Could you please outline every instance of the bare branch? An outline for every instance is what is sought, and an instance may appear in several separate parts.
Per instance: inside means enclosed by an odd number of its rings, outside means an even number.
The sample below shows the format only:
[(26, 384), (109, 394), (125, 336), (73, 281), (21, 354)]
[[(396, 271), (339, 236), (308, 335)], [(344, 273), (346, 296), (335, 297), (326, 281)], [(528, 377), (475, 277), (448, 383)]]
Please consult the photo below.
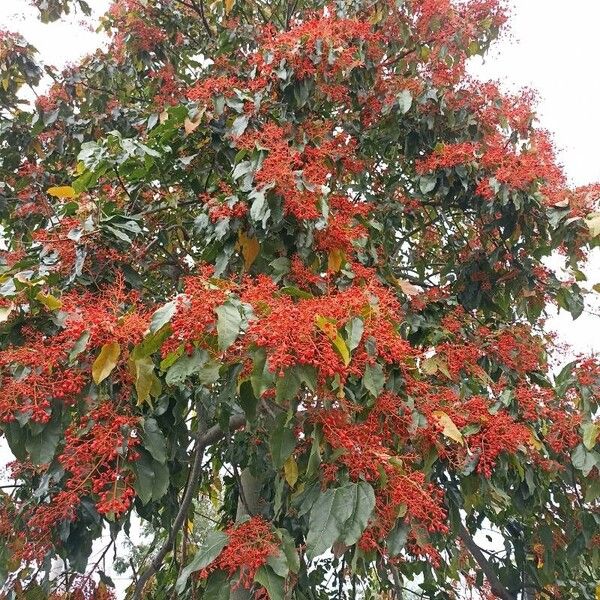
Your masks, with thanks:
[(459, 537), (463, 542), (470, 553), (479, 566), (481, 570), (490, 584), (491, 590), (496, 596), (502, 600), (516, 600), (516, 596), (512, 595), (504, 586), (500, 581), (493, 568), (488, 561), (479, 547), (474, 541), (471, 535), (461, 522), (458, 527), (458, 533)]

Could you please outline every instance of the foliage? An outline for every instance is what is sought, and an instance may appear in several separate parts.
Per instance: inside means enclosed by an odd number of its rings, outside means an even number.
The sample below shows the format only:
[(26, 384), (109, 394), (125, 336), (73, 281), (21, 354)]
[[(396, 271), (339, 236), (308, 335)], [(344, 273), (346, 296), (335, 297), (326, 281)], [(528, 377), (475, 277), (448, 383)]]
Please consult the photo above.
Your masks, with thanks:
[[(402, 588), (418, 583), (425, 598), (449, 598), (466, 586), (486, 597), (597, 598), (600, 567), (598, 360), (581, 356), (553, 375), (553, 340), (542, 330), (547, 311), (555, 305), (577, 317), (584, 311), (585, 278), (580, 265), (599, 238), (598, 186), (568, 189), (546, 133), (535, 128), (530, 96), (503, 96), (494, 84), (471, 81), (464, 73), (468, 57), (486, 52), (507, 18), (498, 0), (341, 0), (325, 6), (318, 0), (285, 1), (120, 0), (101, 21), (111, 45), (61, 73), (31, 107), (23, 103), (23, 87), (41, 82), (34, 49), (12, 33), (0, 34), (0, 217), (7, 249), (2, 256), (0, 291), (0, 427), (17, 460), (11, 466), (16, 488), (0, 498), (0, 578), (6, 598), (110, 598), (110, 580), (95, 578), (91, 542), (105, 532), (129, 531), (133, 514), (150, 524), (162, 546), (141, 569), (132, 597), (230, 598), (312, 599), (400, 596)], [(219, 501), (219, 521), (199, 546), (187, 538), (198, 496)], [(501, 534), (504, 550), (484, 554), (475, 543), (488, 527)], [(44, 20), (54, 20), (78, 2), (37, 0)], [(559, 252), (572, 278), (565, 281), (546, 265)], [(50, 568), (57, 557), (66, 565), (60, 577)]]

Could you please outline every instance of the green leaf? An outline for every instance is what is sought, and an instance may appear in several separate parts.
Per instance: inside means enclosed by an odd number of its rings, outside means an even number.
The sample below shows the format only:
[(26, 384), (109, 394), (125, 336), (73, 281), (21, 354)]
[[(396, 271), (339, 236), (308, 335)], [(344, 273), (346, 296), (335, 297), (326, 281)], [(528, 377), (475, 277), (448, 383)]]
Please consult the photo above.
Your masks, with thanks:
[(267, 561), (267, 565), (271, 567), (276, 574), (284, 578), (289, 574), (289, 568), (286, 556), (282, 549), (277, 554), (269, 556)]
[(156, 461), (163, 464), (167, 461), (167, 455), (166, 440), (155, 419), (153, 418), (145, 418), (143, 421), (143, 431), (142, 438), (144, 446)]
[(259, 191), (253, 190), (249, 195), (249, 199), (253, 200), (250, 210), (250, 216), (253, 221), (262, 223), (263, 228), (266, 228), (266, 224), (271, 213), (265, 194), (264, 190)]
[(557, 293), (556, 299), (559, 306), (571, 313), (573, 319), (577, 319), (582, 313), (584, 309), (584, 301), (579, 289), (575, 284), (569, 288), (567, 287), (561, 287)]
[(314, 367), (305, 365), (296, 365), (285, 370), (284, 375), (276, 380), (276, 398), (279, 403), (284, 403), (295, 399), (302, 385), (305, 384), (311, 391), (315, 391), (317, 379), (316, 371)]
[(146, 451), (140, 449), (140, 457), (132, 463), (132, 468), (135, 474), (134, 488), (143, 505), (152, 500), (158, 501), (165, 495), (168, 489), (170, 480), (168, 466), (156, 460)]
[(285, 579), (279, 575), (277, 575), (271, 567), (267, 565), (264, 565), (260, 567), (255, 576), (255, 582), (256, 582), (267, 590), (270, 600), (284, 600), (284, 589)]
[(404, 90), (398, 94), (398, 105), (400, 110), (402, 114), (406, 114), (410, 109), (412, 105), (413, 101), (412, 95), (409, 90)]
[(75, 343), (70, 352), (68, 358), (68, 363), (72, 364), (76, 357), (80, 355), (85, 349), (89, 340), (91, 335), (89, 331), (84, 331)]
[(235, 138), (239, 137), (243, 134), (246, 129), (248, 125), (249, 119), (248, 115), (244, 114), (237, 117), (233, 122), (231, 128), (231, 135)]
[(320, 494), (310, 510), (309, 529), (306, 540), (307, 546), (307, 556), (310, 560), (322, 554), (332, 546), (338, 540), (357, 540), (366, 526), (374, 505), (374, 496), (372, 487), (370, 491), (365, 486), (371, 487), (363, 481), (358, 484), (352, 483), (338, 488), (326, 490)]
[(365, 373), (363, 379), (363, 383), (365, 387), (374, 397), (378, 397), (383, 389), (385, 381), (385, 377), (382, 365), (378, 363), (368, 363), (366, 366)]
[(275, 374), (269, 370), (267, 363), (266, 353), (263, 349), (259, 349), (254, 354), (254, 365), (250, 379), (255, 397), (260, 398), (264, 392), (272, 386), (275, 381)]
[(437, 184), (437, 175), (427, 175), (419, 177), (419, 187), (422, 193), (426, 194), (434, 190)]
[(106, 344), (103, 346), (99, 355), (94, 362), (92, 366), (92, 376), (95, 383), (98, 384), (108, 377), (117, 364), (121, 349), (118, 342), (114, 341)]
[(215, 530), (209, 531), (203, 544), (199, 552), (195, 555), (193, 559), (187, 566), (182, 569), (181, 573), (176, 582), (176, 589), (179, 594), (184, 590), (188, 579), (191, 574), (205, 568), (216, 559), (227, 544), (229, 540), (228, 536), (223, 532)]
[(208, 600), (230, 600), (230, 592), (231, 590), (229, 578), (225, 572), (220, 570), (212, 572), (207, 581), (203, 596)]
[(239, 402), (248, 419), (253, 419), (256, 415), (256, 409), (258, 401), (254, 394), (251, 382), (247, 380), (240, 385), (239, 394)]
[(364, 331), (364, 323), (362, 319), (355, 317), (348, 322), (345, 327), (347, 345), (350, 352), (357, 348), (362, 338)]
[(577, 469), (582, 471), (583, 475), (587, 477), (591, 471), (596, 466), (598, 455), (594, 452), (590, 452), (586, 450), (583, 444), (579, 444), (574, 450), (571, 456), (573, 466)]
[(300, 569), (300, 559), (292, 537), (288, 531), (280, 528), (276, 532), (281, 540), (282, 542), (282, 550), (286, 557), (288, 568), (294, 573), (298, 573)]
[(364, 481), (360, 481), (356, 484), (353, 484), (353, 504), (352, 513), (341, 529), (339, 540), (348, 546), (355, 544), (360, 538), (366, 528), (375, 506), (375, 496), (374, 491), (371, 485)]
[(133, 349), (130, 355), (131, 359), (134, 360), (141, 358), (150, 356), (159, 350), (166, 339), (171, 335), (172, 331), (170, 324), (166, 324), (154, 333), (150, 333), (144, 338), (142, 342)]
[(155, 333), (171, 320), (177, 310), (177, 300), (172, 300), (164, 305), (153, 313), (149, 329), (151, 333)]
[(286, 461), (291, 455), (296, 445), (296, 438), (293, 431), (280, 422), (279, 426), (276, 427), (271, 434), (270, 439), (270, 449), (275, 469), (281, 469), (284, 465)]
[(36, 435), (28, 436), (25, 442), (25, 446), (30, 455), (31, 462), (36, 465), (47, 464), (51, 462), (54, 456), (63, 433), (61, 425), (61, 419), (59, 411), (53, 410), (51, 418), (45, 425), (41, 432)]
[(387, 536), (387, 547), (390, 558), (398, 555), (404, 547), (407, 541), (410, 528), (406, 523), (397, 523)]
[(217, 328), (219, 349), (222, 351), (226, 350), (236, 339), (240, 333), (242, 321), (242, 316), (239, 307), (228, 301), (215, 309), (218, 317), (217, 324)]
[(196, 349), (192, 355), (185, 354), (168, 369), (165, 379), (166, 384), (169, 386), (179, 385), (185, 382), (186, 379), (192, 375), (199, 372), (202, 366), (207, 362), (208, 358), (207, 352), (201, 349)]

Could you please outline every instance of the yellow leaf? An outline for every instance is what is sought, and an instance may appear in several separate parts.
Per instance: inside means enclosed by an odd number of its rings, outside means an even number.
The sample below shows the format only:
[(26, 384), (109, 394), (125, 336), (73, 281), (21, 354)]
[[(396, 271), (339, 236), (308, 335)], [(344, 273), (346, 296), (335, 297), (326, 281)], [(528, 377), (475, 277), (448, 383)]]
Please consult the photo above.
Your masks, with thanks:
[(600, 584), (598, 584), (595, 591), (595, 596), (596, 600), (600, 600)]
[(447, 365), (446, 361), (440, 356), (437, 361), (439, 371), (444, 374), (447, 378), (452, 379), (452, 377)]
[(325, 317), (316, 314), (315, 319), (316, 326), (323, 331), (331, 341), (333, 345), (340, 355), (346, 366), (349, 364), (351, 359), (350, 352), (344, 340), (338, 332), (335, 322)]
[(12, 303), (7, 306), (0, 307), (0, 323), (5, 322), (7, 321), (14, 307)]
[(225, 10), (225, 14), (228, 15), (234, 7), (235, 3), (236, 0), (224, 0)]
[(404, 293), (406, 295), (409, 297), (415, 296), (421, 293), (422, 290), (409, 282), (403, 279), (398, 279), (397, 281), (398, 285)]
[(529, 443), (534, 449), (540, 451), (543, 447), (543, 445), (537, 436), (533, 429), (530, 429), (530, 436)]
[(285, 480), (292, 489), (296, 483), (298, 479), (298, 466), (293, 456), (291, 456), (284, 462), (284, 468)]
[(149, 357), (144, 357), (139, 359), (135, 360), (134, 364), (135, 378), (135, 385), (137, 397), (137, 405), (139, 406), (150, 400), (150, 396), (153, 395), (156, 377), (154, 373), (154, 361)]
[(435, 375), (438, 371), (440, 372), (450, 379), (452, 378), (450, 373), (446, 362), (441, 355), (434, 355), (422, 361), (421, 368), (424, 373), (428, 375)]
[(69, 186), (59, 186), (57, 187), (50, 187), (47, 191), (48, 194), (59, 198), (76, 198), (77, 194), (73, 187)]
[(184, 122), (184, 129), (187, 136), (197, 129), (201, 122), (204, 111), (202, 111), (192, 119), (186, 118)]
[(383, 17), (384, 17), (382, 8), (378, 7), (376, 11), (372, 13), (368, 19), (369, 23), (373, 25), (375, 25), (382, 21)]
[(421, 368), (424, 373), (428, 375), (434, 375), (438, 370), (438, 358), (436, 354), (423, 360), (421, 364)]
[(335, 273), (339, 272), (343, 263), (345, 256), (343, 250), (335, 249), (330, 251), (328, 255), (328, 271)]
[(240, 231), (238, 237), (238, 242), (244, 261), (244, 266), (247, 271), (251, 266), (260, 252), (260, 245), (257, 239), (249, 237), (242, 231)]
[(463, 445), (464, 443), (463, 437), (461, 433), (457, 427), (448, 414), (442, 411), (435, 411), (431, 414), (437, 418), (439, 422), (444, 428), (442, 432), (445, 436)]
[(95, 383), (98, 384), (108, 377), (116, 365), (121, 351), (120, 346), (118, 342), (110, 342), (103, 346), (100, 353), (92, 365), (92, 376)]
[(600, 235), (600, 212), (592, 212), (585, 217), (585, 221), (588, 228), (590, 232), (591, 237), (594, 238)]
[(62, 306), (62, 302), (51, 294), (45, 294), (40, 292), (36, 295), (36, 299), (39, 301), (50, 310), (59, 310)]

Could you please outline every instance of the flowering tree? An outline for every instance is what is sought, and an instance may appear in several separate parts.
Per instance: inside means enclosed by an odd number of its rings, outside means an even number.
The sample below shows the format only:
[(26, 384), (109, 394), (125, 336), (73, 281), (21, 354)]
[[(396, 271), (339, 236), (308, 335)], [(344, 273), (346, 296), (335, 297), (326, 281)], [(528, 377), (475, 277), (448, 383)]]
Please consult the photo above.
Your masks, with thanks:
[[(30, 107), (19, 92), (27, 85), (37, 90), (43, 73), (33, 48), (17, 35), (0, 32), (0, 215), (4, 241), (0, 285), (0, 428), (16, 459), (9, 467), (15, 486), (0, 496), (0, 576), (5, 598), (111, 598), (102, 560), (90, 560), (93, 541), (104, 531), (128, 531), (134, 514), (151, 524), (161, 540), (134, 575), (131, 598), (267, 599), (398, 598), (415, 581), (426, 598), (456, 598), (467, 589), (482, 598), (597, 599), (600, 574), (600, 453), (597, 448), (600, 365), (595, 358), (579, 358), (558, 371), (552, 367), (553, 339), (542, 330), (548, 306), (581, 315), (586, 284), (580, 265), (600, 235), (599, 185), (569, 190), (546, 133), (535, 128), (530, 96), (503, 96), (495, 85), (472, 81), (464, 72), (469, 56), (485, 53), (507, 19), (499, 0), (278, 0), (119, 0), (102, 20), (110, 45), (61, 73), (45, 68), (54, 85)], [(213, 500), (220, 516), (199, 547), (192, 534), (198, 497)], [(89, 6), (80, 0), (36, 0), (45, 21)], [(560, 280), (546, 258), (560, 255), (571, 278)], [(499, 541), (491, 548), (484, 537), (491, 529)]]

